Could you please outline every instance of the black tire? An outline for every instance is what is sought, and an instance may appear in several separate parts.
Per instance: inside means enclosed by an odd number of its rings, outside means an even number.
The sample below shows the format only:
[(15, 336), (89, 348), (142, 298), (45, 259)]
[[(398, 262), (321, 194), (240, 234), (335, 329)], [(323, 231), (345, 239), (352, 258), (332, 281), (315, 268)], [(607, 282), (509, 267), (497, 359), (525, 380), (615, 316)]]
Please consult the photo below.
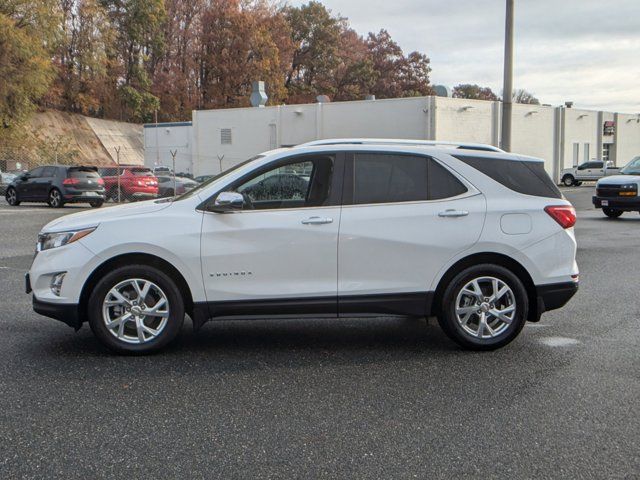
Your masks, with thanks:
[(566, 187), (570, 187), (576, 184), (575, 179), (572, 175), (566, 175), (562, 178), (562, 182)]
[(574, 184), (574, 186), (580, 186), (584, 183), (581, 181), (575, 181)]
[(21, 203), (18, 196), (17, 192), (14, 187), (9, 187), (5, 193), (5, 198), (7, 202), (10, 206), (17, 206)]
[(623, 211), (606, 207), (603, 207), (602, 210), (605, 215), (610, 218), (614, 219), (620, 217), (623, 213)]
[(49, 193), (47, 202), (50, 207), (55, 208), (60, 208), (64, 207), (64, 201), (61, 192), (56, 188), (52, 188)]
[[(487, 264), (482, 264), (470, 267), (457, 274), (450, 282), (444, 291), (441, 309), (438, 319), (440, 326), (449, 338), (466, 349), (479, 350), (493, 350), (505, 346), (517, 337), (526, 322), (528, 314), (529, 303), (526, 290), (522, 282), (512, 271), (499, 265)], [(503, 330), (494, 337), (488, 338), (479, 338), (464, 330), (463, 326), (458, 322), (456, 314), (456, 300), (463, 287), (473, 280), (481, 277), (493, 277), (503, 282), (511, 289), (515, 306), (515, 310), (512, 321)], [(476, 315), (476, 320), (479, 325), (479, 316), (471, 312), (472, 319)]]
[[(145, 354), (157, 351), (166, 346), (177, 337), (183, 325), (185, 313), (184, 300), (180, 291), (172, 279), (162, 271), (154, 267), (143, 265), (128, 265), (116, 269), (105, 275), (94, 288), (88, 303), (88, 316), (90, 328), (96, 336), (103, 344), (116, 353), (132, 355)], [(108, 293), (113, 287), (126, 280), (135, 278), (152, 282), (162, 290), (167, 298), (169, 313), (166, 324), (156, 337), (142, 343), (128, 343), (117, 338), (107, 327), (103, 318), (102, 305)]]
[(91, 207), (92, 208), (99, 208), (103, 206), (104, 202), (104, 200), (99, 200), (90, 202), (89, 203)]

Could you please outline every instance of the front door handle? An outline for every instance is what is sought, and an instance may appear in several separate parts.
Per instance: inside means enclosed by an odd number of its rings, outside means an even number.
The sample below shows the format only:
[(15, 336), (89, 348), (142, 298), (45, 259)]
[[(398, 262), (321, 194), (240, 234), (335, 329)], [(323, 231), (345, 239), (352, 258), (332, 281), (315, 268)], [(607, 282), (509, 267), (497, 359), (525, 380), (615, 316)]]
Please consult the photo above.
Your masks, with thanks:
[(308, 218), (301, 221), (302, 224), (309, 225), (328, 224), (333, 222), (333, 219), (328, 217), (322, 217), (314, 216)]
[(461, 217), (466, 216), (470, 213), (467, 211), (461, 210), (447, 209), (447, 210), (439, 212), (438, 215), (440, 217)]

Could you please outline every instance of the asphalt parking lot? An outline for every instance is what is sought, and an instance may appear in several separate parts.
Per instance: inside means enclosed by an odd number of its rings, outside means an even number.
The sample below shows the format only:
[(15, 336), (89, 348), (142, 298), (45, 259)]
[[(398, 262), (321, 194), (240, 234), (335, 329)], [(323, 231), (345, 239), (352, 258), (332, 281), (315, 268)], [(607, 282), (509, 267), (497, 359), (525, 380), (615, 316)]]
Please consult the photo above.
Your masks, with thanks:
[(158, 355), (134, 358), (111, 356), (85, 327), (76, 334), (66, 325), (34, 314), (23, 286), (23, 273), (30, 267), (37, 230), (57, 216), (83, 210), (75, 205), (59, 210), (28, 204), (13, 209), (0, 202), (0, 478), (614, 478), (640, 477), (640, 296), (640, 215), (631, 212), (611, 221), (590, 206), (591, 185), (564, 190), (578, 210), (578, 261), (581, 271), (581, 290), (564, 309), (545, 314), (540, 324), (529, 324), (514, 343), (492, 354), (460, 351), (432, 322), (393, 319), (210, 322), (195, 336), (188, 325), (176, 345)]

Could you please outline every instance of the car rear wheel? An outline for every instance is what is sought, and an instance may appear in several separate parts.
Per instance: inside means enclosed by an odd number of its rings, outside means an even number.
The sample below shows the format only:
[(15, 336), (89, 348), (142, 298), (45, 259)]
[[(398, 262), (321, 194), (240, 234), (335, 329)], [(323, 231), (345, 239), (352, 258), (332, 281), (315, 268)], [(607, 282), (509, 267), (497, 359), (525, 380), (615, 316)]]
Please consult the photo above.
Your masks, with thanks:
[(508, 344), (519, 334), (525, 324), (528, 312), (528, 297), (523, 283), (509, 270), (497, 265), (483, 264), (468, 268), (457, 274), (445, 289), (441, 311), (438, 320), (447, 336), (463, 347), (476, 350), (492, 350)]
[(13, 187), (9, 187), (6, 192), (5, 194), (5, 198), (7, 202), (10, 206), (17, 206), (21, 203), (18, 199), (17, 191)]
[(56, 188), (55, 188), (50, 191), (48, 198), (48, 205), (53, 208), (60, 208), (64, 206), (64, 203), (61, 192)]
[(103, 200), (99, 200), (90, 202), (89, 203), (92, 208), (99, 208), (103, 206), (104, 202)]
[(606, 207), (602, 209), (604, 214), (608, 217), (611, 218), (616, 218), (620, 217), (623, 213), (623, 211)]
[(109, 348), (117, 353), (128, 354), (144, 354), (159, 350), (175, 339), (182, 327), (185, 315), (184, 302), (180, 291), (172, 279), (163, 272), (153, 267), (144, 265), (132, 265), (118, 268), (105, 276), (99, 281), (90, 297), (88, 307), (89, 324), (95, 335)]
[(575, 181), (575, 178), (571, 175), (565, 175), (562, 180), (562, 182), (565, 186), (569, 187), (574, 185)]

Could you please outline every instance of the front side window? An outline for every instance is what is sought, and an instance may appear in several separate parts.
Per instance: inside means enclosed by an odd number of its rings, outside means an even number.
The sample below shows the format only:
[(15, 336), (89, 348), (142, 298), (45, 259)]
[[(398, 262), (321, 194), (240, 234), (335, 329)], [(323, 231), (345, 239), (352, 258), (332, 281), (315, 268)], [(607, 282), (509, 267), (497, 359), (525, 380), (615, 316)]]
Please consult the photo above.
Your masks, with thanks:
[(44, 170), (44, 167), (39, 167), (34, 169), (29, 172), (29, 178), (39, 178), (41, 177)]
[(233, 190), (242, 194), (249, 209), (299, 208), (325, 205), (329, 198), (331, 182), (333, 171), (333, 157), (314, 157), (290, 163), (281, 164), (277, 167), (261, 171), (247, 179), (243, 179)]

